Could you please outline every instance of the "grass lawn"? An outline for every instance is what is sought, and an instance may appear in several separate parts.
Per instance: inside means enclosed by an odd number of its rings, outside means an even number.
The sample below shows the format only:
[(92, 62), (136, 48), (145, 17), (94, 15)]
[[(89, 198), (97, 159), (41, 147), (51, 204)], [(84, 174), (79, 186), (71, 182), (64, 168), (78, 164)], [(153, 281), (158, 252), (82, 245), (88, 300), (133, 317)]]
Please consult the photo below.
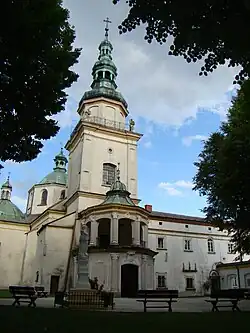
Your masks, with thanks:
[(11, 296), (11, 295), (8, 290), (9, 289), (0, 289), (0, 298), (10, 298)]
[(223, 331), (235, 333), (240, 331), (246, 333), (249, 329), (249, 312), (243, 312), (239, 313), (235, 312), (203, 313), (140, 313), (131, 313), (99, 312), (87, 312), (76, 310), (46, 308), (28, 308), (24, 307), (16, 308), (9, 306), (0, 306), (0, 313), (1, 331), (17, 333), (21, 332), (30, 333), (71, 333), (88, 332), (95, 333), (99, 332), (120, 333), (156, 333), (160, 332), (173, 333), (212, 333), (220, 333)]

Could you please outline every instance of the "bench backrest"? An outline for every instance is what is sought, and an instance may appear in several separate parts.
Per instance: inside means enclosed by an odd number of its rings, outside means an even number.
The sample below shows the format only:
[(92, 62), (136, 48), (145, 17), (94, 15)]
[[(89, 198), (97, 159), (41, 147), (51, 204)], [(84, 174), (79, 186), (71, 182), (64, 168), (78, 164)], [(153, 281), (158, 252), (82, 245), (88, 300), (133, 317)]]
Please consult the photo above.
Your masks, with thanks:
[(26, 287), (20, 286), (10, 286), (9, 288), (9, 292), (13, 294), (14, 295), (35, 295), (36, 293), (35, 289), (33, 288), (35, 287), (24, 286)]
[(178, 290), (159, 289), (158, 289), (156, 290), (139, 290), (137, 294), (137, 297), (146, 298), (178, 298)]
[(213, 298), (226, 298), (239, 299), (244, 298), (245, 290), (241, 289), (221, 289), (223, 290), (218, 290), (211, 293), (210, 297)]
[(43, 292), (45, 290), (44, 286), (36, 286), (33, 288), (37, 291)]

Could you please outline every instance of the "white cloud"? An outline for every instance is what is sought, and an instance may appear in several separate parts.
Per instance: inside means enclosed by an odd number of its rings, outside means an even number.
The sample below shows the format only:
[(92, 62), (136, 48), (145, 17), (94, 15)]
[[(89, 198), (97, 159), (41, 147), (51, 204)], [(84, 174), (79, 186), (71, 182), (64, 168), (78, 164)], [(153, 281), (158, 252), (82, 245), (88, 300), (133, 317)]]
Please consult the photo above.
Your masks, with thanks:
[(18, 196), (12, 196), (12, 198), (11, 199), (14, 204), (23, 212), (27, 211), (26, 210), (27, 199), (26, 201), (26, 199)]
[(190, 146), (193, 142), (194, 141), (198, 141), (207, 140), (208, 137), (204, 135), (193, 135), (195, 136), (191, 136), (183, 137), (182, 139), (182, 143), (186, 146)]
[(170, 196), (181, 196), (185, 194), (182, 190), (189, 190), (193, 188), (193, 186), (192, 182), (183, 180), (181, 180), (171, 183), (167, 182), (163, 182), (159, 183), (158, 187), (165, 190)]
[[(233, 76), (238, 72), (238, 68), (229, 68), (222, 66), (206, 77), (198, 75), (202, 62), (188, 64), (182, 57), (167, 56), (169, 45), (160, 45), (156, 43), (149, 44), (144, 40), (145, 26), (124, 35), (119, 35), (117, 27), (126, 16), (129, 7), (124, 3), (114, 6), (110, 0), (94, 0), (90, 2), (86, 0), (64, 0), (65, 5), (70, 9), (71, 21), (76, 29), (76, 46), (84, 46), (79, 63), (75, 68), (80, 77), (77, 83), (73, 85), (69, 92), (70, 96), (79, 101), (85, 90), (89, 89), (92, 80), (91, 75), (92, 66), (97, 59), (98, 52), (97, 48), (104, 35), (103, 17), (107, 14), (113, 18), (110, 33), (110, 38), (114, 47), (113, 59), (118, 69), (118, 87), (128, 102), (130, 111), (134, 117), (140, 116), (156, 124), (179, 127), (184, 123), (195, 118), (199, 110), (206, 110), (224, 117), (230, 102), (226, 92), (232, 89)], [(99, 11), (95, 11), (98, 5)], [(88, 33), (91, 26), (91, 34)]]
[(173, 184), (176, 186), (182, 188), (192, 189), (193, 187), (193, 183), (190, 181), (180, 180), (178, 181), (177, 181)]
[(152, 146), (152, 142), (151, 141), (147, 141), (144, 143), (144, 147), (147, 148), (151, 148)]

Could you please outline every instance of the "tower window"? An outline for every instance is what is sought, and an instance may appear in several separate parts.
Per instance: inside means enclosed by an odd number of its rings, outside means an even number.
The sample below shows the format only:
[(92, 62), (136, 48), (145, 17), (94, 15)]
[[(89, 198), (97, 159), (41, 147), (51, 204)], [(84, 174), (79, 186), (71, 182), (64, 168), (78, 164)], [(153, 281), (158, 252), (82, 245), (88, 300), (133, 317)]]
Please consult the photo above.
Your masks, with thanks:
[(110, 79), (110, 72), (106, 71), (105, 72), (105, 79)]
[(60, 196), (60, 200), (65, 199), (65, 190), (62, 190)]
[(42, 192), (41, 199), (41, 205), (47, 205), (48, 192), (45, 188)]
[(115, 179), (116, 170), (116, 166), (110, 163), (104, 163), (103, 166), (103, 185), (105, 185), (109, 186), (114, 183)]

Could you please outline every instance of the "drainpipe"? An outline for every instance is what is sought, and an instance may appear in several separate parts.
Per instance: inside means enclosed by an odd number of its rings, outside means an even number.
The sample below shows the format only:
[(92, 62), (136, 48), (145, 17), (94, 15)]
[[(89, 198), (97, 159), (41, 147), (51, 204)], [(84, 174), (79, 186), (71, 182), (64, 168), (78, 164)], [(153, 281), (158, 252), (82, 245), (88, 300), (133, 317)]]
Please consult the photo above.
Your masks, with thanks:
[(23, 284), (24, 270), (26, 256), (27, 252), (28, 238), (28, 233), (24, 234), (26, 235), (25, 244), (23, 256), (22, 260), (21, 271), (20, 278), (20, 282), (21, 286)]
[(238, 280), (238, 288), (240, 289), (241, 288), (240, 277), (240, 272), (239, 267), (240, 266), (236, 265), (237, 274)]

